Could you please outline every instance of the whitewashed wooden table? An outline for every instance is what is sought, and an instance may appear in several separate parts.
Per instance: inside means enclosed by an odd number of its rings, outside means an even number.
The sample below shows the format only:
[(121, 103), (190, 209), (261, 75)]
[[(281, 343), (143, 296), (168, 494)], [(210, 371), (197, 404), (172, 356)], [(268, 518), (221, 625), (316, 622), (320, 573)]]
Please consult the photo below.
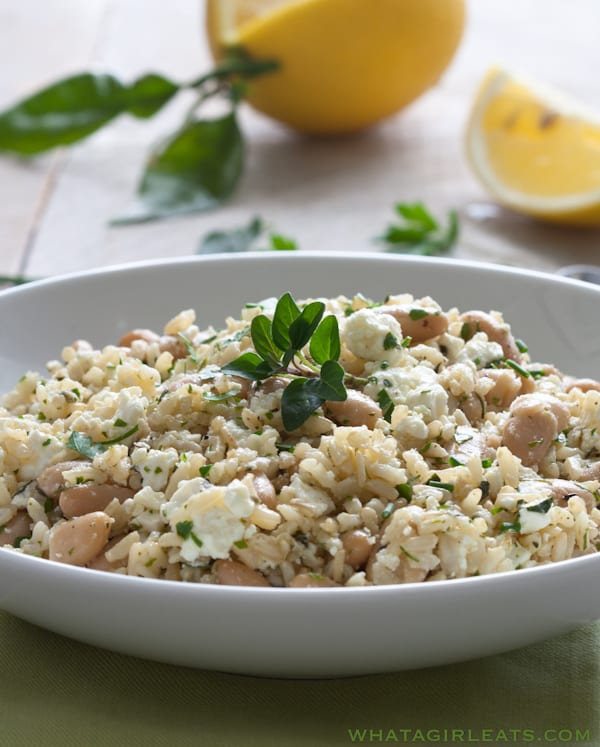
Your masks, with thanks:
[[(210, 230), (242, 225), (257, 213), (299, 242), (302, 250), (379, 251), (372, 240), (392, 217), (393, 202), (422, 199), (440, 214), (453, 207), (459, 210), (463, 232), (455, 256), (549, 270), (575, 262), (594, 262), (599, 259), (600, 233), (547, 226), (499, 211), (482, 221), (490, 201), (468, 170), (462, 151), (463, 127), (476, 87), (490, 65), (500, 63), (556, 85), (600, 109), (599, 49), (600, 7), (598, 0), (513, 0), (471, 0), (468, 25), (459, 53), (439, 85), (402, 113), (360, 136), (335, 140), (313, 140), (300, 137), (245, 108), (241, 119), (249, 149), (243, 181), (228, 204), (210, 212), (132, 227), (110, 227), (108, 221), (130, 203), (149, 146), (180, 122), (181, 110), (176, 102), (149, 123), (124, 117), (76, 147), (29, 161), (0, 157), (0, 274), (24, 274), (37, 277), (130, 261), (194, 254), (200, 237)], [(0, 0), (0, 108), (67, 74), (89, 69), (112, 72), (125, 81), (150, 70), (185, 80), (210, 67), (200, 2), (187, 0)]]

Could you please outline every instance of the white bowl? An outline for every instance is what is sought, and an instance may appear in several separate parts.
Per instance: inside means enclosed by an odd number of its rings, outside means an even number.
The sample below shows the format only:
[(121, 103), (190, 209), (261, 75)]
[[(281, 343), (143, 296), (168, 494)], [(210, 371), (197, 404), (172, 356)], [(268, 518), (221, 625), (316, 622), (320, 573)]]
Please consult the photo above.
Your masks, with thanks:
[[(0, 607), (24, 619), (82, 641), (125, 653), (176, 664), (241, 673), (291, 677), (352, 675), (423, 667), (494, 654), (553, 636), (600, 617), (600, 554), (518, 571), (458, 580), (382, 587), (318, 589), (270, 589), (197, 585), (121, 576), (56, 563), (0, 549)], [(401, 292), (433, 296), (443, 307), (501, 309), (518, 336), (528, 341), (533, 358), (579, 376), (597, 376), (600, 357), (599, 288), (563, 278), (474, 263), (384, 255), (296, 254), (265, 253), (186, 259), (125, 266), (35, 283), (0, 293), (0, 391), (7, 391), (26, 369), (40, 369), (48, 359), (59, 357), (62, 346), (81, 337), (100, 345), (116, 341), (126, 330), (141, 326), (158, 328), (182, 308), (196, 307), (200, 323), (220, 325), (227, 315), (237, 315), (244, 303), (291, 291), (296, 297), (346, 295), (359, 291), (376, 299)]]

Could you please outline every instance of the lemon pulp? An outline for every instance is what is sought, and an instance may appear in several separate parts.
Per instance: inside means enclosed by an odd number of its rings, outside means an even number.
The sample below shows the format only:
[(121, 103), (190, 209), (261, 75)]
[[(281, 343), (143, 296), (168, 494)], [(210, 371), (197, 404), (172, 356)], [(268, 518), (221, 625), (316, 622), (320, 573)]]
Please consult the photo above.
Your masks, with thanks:
[(493, 70), (486, 77), (476, 100), (467, 133), (467, 153), (475, 173), (500, 202), (516, 210), (535, 216), (576, 225), (600, 225), (600, 116), (587, 111), (579, 104), (569, 100), (562, 94), (535, 84), (528, 84), (501, 70)]

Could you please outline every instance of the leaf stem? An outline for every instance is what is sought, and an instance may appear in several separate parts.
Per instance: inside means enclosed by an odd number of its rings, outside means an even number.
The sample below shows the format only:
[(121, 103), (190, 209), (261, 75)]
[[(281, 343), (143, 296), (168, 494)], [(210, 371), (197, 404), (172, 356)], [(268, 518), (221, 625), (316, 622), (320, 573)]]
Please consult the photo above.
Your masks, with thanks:
[(297, 351), (296, 355), (294, 357), (299, 361), (301, 365), (305, 367), (310, 371), (318, 375), (320, 371), (319, 367), (315, 365), (305, 357), (301, 351)]
[(226, 59), (212, 70), (202, 75), (196, 79), (183, 85), (187, 88), (201, 88), (207, 83), (216, 80), (225, 80), (230, 77), (237, 75), (249, 78), (264, 74), (269, 72), (273, 72), (279, 68), (279, 63), (275, 60), (253, 60), (244, 54), (237, 54), (237, 55)]

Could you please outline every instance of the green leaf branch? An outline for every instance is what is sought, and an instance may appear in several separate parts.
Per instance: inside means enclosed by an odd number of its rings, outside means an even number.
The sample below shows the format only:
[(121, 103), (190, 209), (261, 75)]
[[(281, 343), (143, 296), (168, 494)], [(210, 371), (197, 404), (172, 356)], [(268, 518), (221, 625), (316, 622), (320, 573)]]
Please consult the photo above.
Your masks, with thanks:
[[(163, 218), (170, 215), (210, 208), (227, 198), (236, 186), (243, 168), (244, 142), (237, 121), (237, 106), (251, 78), (274, 71), (278, 66), (274, 60), (253, 60), (242, 49), (233, 50), (222, 63), (209, 72), (189, 82), (177, 83), (155, 73), (144, 75), (130, 84), (124, 84), (112, 75), (88, 73), (75, 75), (53, 84), (0, 113), (0, 150), (24, 156), (32, 156), (60, 146), (67, 146), (83, 140), (124, 113), (145, 120), (155, 115), (182, 90), (192, 90), (198, 94), (194, 105), (180, 128), (153, 150), (139, 183), (135, 205), (115, 222), (128, 223)], [(206, 100), (217, 96), (229, 101), (229, 111), (223, 116), (213, 119), (201, 118), (199, 111)]]
[[(338, 361), (341, 350), (338, 322), (335, 316), (329, 315), (324, 317), (325, 305), (319, 301), (312, 302), (300, 309), (290, 294), (286, 293), (278, 300), (272, 320), (260, 313), (252, 320), (250, 332), (255, 352), (249, 350), (222, 368), (225, 373), (254, 381), (261, 381), (272, 376), (284, 376), (290, 379), (282, 395), (281, 410), (284, 427), (288, 431), (292, 431), (302, 425), (314, 411), (328, 401), (343, 401), (348, 397), (344, 381), (347, 375)], [(302, 350), (308, 345), (308, 358)]]

